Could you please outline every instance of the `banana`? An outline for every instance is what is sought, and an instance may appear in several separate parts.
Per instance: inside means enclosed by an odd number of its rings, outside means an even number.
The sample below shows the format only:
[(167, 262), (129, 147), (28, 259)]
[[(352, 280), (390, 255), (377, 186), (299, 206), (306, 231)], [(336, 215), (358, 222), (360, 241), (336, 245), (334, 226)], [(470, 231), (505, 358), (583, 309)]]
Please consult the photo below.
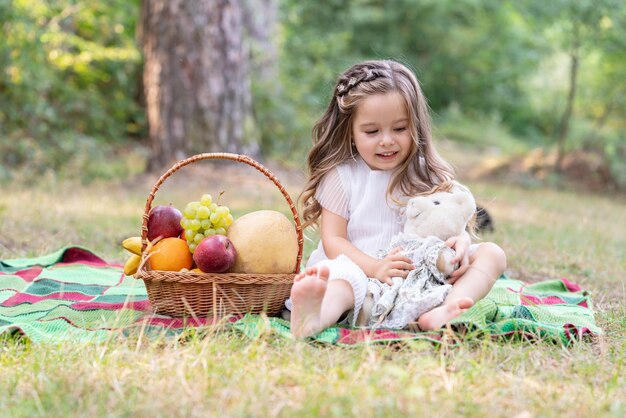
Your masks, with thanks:
[(123, 240), (122, 245), (125, 249), (136, 255), (141, 255), (141, 248), (142, 246), (141, 237), (137, 236), (133, 236), (135, 237), (130, 237)]
[(127, 275), (134, 275), (137, 271), (141, 260), (141, 256), (137, 254), (132, 254), (128, 259), (125, 264), (124, 267), (124, 274)]

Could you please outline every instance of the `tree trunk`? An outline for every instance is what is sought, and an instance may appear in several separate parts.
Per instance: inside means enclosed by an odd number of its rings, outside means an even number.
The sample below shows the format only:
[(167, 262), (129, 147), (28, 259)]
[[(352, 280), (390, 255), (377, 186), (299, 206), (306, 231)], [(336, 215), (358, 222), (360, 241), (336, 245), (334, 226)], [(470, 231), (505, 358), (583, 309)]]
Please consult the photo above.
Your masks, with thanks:
[(573, 23), (572, 42), (572, 46), (570, 54), (570, 67), (569, 90), (567, 99), (566, 108), (561, 119), (557, 143), (557, 155), (555, 165), (555, 170), (560, 171), (565, 152), (565, 145), (567, 138), (569, 128), (569, 124), (572, 114), (576, 95), (577, 79), (579, 63), (580, 41), (579, 27), (578, 23), (575, 19)]
[(250, 83), (248, 76), (248, 54), (243, 39), (243, 21), (242, 8), (239, 0), (142, 0), (141, 32), (144, 56), (144, 83), (152, 156), (148, 168), (159, 170), (173, 161), (182, 159), (192, 154), (204, 152), (230, 152), (255, 154), (257, 149), (255, 143), (246, 138), (246, 129), (253, 129)]
[(244, 20), (250, 46), (250, 64), (252, 84), (255, 99), (254, 108), (254, 119), (259, 123), (264, 125), (265, 130), (257, 129), (255, 140), (265, 150), (271, 150), (275, 139), (261, 134), (274, 131), (277, 123), (276, 114), (271, 104), (277, 102), (283, 93), (280, 86), (278, 65), (279, 53), (277, 45), (278, 11), (278, 0), (244, 0)]
[(277, 83), (278, 75), (278, 49), (276, 43), (278, 16), (278, 0), (244, 0), (244, 22), (252, 44), (251, 53), (252, 58), (251, 67), (254, 73), (254, 79), (264, 86), (277, 88), (279, 84)]

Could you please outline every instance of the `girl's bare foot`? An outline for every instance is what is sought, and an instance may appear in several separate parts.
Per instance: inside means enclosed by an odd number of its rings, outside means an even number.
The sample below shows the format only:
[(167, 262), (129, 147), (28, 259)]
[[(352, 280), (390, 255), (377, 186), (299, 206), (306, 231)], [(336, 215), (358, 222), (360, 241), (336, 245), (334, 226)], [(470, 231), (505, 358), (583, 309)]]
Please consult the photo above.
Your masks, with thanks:
[(326, 292), (328, 279), (330, 273), (327, 266), (314, 267), (306, 268), (306, 271), (295, 276), (294, 280), (294, 284), (291, 291), (292, 311), (291, 316), (291, 331), (294, 336), (300, 338), (306, 337), (314, 335), (323, 330), (320, 320), (320, 311), (323, 299)]
[(451, 320), (459, 316), (469, 308), (474, 305), (474, 301), (471, 298), (465, 297), (452, 302), (445, 303), (420, 316), (417, 322), (421, 330), (434, 330), (440, 328)]

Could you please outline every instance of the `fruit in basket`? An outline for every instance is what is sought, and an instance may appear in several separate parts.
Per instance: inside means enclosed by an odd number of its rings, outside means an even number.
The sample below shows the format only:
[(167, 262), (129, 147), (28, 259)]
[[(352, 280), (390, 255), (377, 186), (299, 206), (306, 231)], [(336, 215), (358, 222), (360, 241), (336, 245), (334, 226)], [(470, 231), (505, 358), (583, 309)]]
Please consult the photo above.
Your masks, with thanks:
[[(121, 243), (124, 249), (131, 253), (130, 257), (126, 260), (124, 267), (124, 273), (127, 275), (134, 275), (137, 271), (141, 261), (142, 249), (142, 240), (140, 236), (135, 236), (124, 239)], [(152, 247), (152, 243), (148, 240), (146, 250), (148, 253)]]
[(124, 274), (127, 275), (134, 275), (137, 271), (141, 261), (141, 256), (137, 254), (132, 254), (127, 260), (125, 263), (124, 268)]
[(152, 270), (179, 271), (182, 269), (191, 269), (193, 262), (192, 255), (185, 240), (173, 237), (169, 237), (159, 241), (153, 246), (149, 252), (148, 263)]
[[(139, 236), (135, 236), (124, 239), (122, 242), (122, 247), (126, 250), (130, 252), (131, 254), (140, 255), (142, 254), (142, 238)], [(146, 250), (148, 253), (152, 247), (153, 243), (148, 240)]]
[(229, 227), (233, 222), (233, 218), (228, 207), (219, 204), (215, 202), (210, 194), (204, 194), (199, 201), (193, 201), (188, 203), (183, 211), (183, 217), (180, 221), (180, 225), (184, 228), (183, 237), (187, 242), (192, 253), (194, 253), (198, 245), (202, 239), (216, 234), (225, 235)]
[(122, 243), (123, 248), (132, 253), (132, 254), (141, 255), (141, 251), (142, 245), (140, 236), (133, 236), (135, 237), (130, 237), (123, 240)]
[(234, 221), (226, 234), (237, 250), (237, 255), (233, 266), (230, 271), (236, 273), (291, 273), (295, 270), (298, 251), (298, 240), (295, 228), (289, 219), (282, 213), (270, 210), (260, 210), (243, 215)]
[(236, 251), (234, 246), (226, 236), (222, 235), (212, 235), (201, 240), (195, 249), (193, 256), (195, 263), (200, 270), (207, 273), (222, 273), (227, 271), (234, 264), (236, 256)]
[(159, 237), (163, 238), (178, 237), (182, 230), (181, 222), (182, 214), (179, 210), (172, 206), (158, 205), (150, 210), (148, 222), (147, 226), (148, 230), (148, 240), (152, 241)]

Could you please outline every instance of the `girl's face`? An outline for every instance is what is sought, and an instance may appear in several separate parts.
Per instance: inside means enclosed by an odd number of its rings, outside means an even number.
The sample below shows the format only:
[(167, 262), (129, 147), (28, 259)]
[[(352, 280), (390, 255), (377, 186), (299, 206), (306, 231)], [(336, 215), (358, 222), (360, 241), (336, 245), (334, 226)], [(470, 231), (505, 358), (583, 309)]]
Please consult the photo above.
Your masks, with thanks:
[(398, 91), (384, 94), (373, 95), (364, 99), (358, 106), (353, 121), (352, 132), (355, 145), (359, 154), (372, 170), (392, 170), (402, 164), (409, 154), (411, 148), (412, 140), (409, 129), (409, 118), (404, 100)]

